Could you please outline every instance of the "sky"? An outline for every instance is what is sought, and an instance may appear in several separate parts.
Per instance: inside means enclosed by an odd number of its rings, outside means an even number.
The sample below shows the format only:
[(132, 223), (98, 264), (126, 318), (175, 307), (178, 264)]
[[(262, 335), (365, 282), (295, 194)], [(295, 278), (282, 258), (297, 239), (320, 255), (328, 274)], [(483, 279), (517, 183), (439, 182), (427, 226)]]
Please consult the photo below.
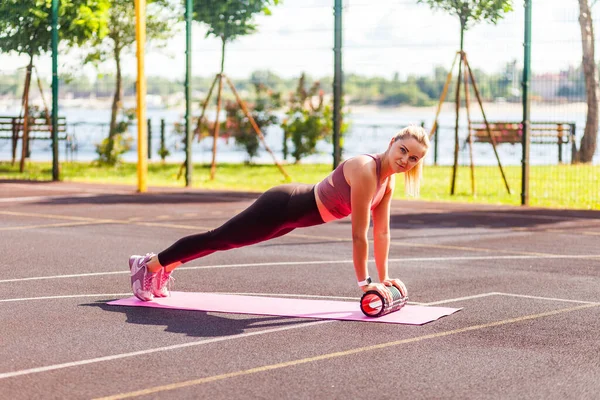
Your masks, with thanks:
[[(432, 11), (426, 4), (417, 4), (417, 0), (343, 0), (343, 69), (346, 74), (352, 73), (390, 78), (396, 74), (403, 78), (411, 74), (430, 75), (436, 66), (450, 67), (455, 53), (459, 47), (459, 20), (441, 11)], [(235, 78), (246, 78), (255, 70), (270, 70), (283, 77), (294, 77), (303, 72), (315, 77), (333, 76), (333, 47), (334, 29), (333, 0), (283, 0), (281, 4), (272, 8), (272, 15), (256, 17), (258, 32), (228, 44), (225, 69), (228, 75)], [(555, 72), (581, 63), (581, 35), (578, 22), (579, 10), (577, 0), (532, 0), (533, 19), (532, 68), (534, 73)], [(523, 0), (515, 0), (513, 4), (514, 10), (496, 25), (481, 22), (466, 33), (466, 50), (471, 66), (491, 73), (501, 71), (506, 63), (515, 60), (522, 66), (523, 53), (524, 19)], [(146, 76), (160, 76), (183, 80), (185, 72), (185, 35), (179, 32), (163, 50), (147, 46)], [(195, 76), (211, 76), (217, 73), (220, 65), (220, 40), (205, 37), (206, 28), (195, 24), (193, 31), (192, 71)], [(84, 71), (92, 80), (99, 72), (90, 66), (81, 66), (77, 57), (66, 55), (60, 58), (60, 73)], [(0, 72), (7, 72), (26, 65), (27, 58), (0, 54)], [(42, 76), (51, 76), (51, 57), (45, 56), (36, 61), (36, 67)], [(137, 65), (134, 56), (128, 55), (123, 62), (125, 75), (135, 76)], [(100, 67), (100, 73), (110, 73), (115, 70), (111, 63)], [(596, 32), (600, 31), (600, 20), (594, 15)]]

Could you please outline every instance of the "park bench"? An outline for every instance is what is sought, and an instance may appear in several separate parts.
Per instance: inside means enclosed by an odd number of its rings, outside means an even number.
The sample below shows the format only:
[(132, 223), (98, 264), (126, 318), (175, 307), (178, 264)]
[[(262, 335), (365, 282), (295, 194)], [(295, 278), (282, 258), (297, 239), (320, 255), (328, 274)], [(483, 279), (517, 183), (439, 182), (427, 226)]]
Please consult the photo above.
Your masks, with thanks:
[[(575, 144), (575, 132), (576, 124), (572, 122), (552, 122), (532, 121), (530, 132), (530, 144), (556, 144), (558, 147), (558, 162), (563, 163), (563, 144)], [(490, 131), (495, 140), (496, 144), (522, 144), (522, 122), (488, 121), (490, 127)], [(490, 143), (491, 141), (484, 122), (471, 122), (471, 134), (474, 143)]]
[[(12, 154), (13, 162), (16, 158), (16, 151), (18, 141), (23, 139), (24, 121), (24, 117), (4, 116), (0, 116), (0, 140), (12, 140)], [(52, 140), (52, 124), (48, 119), (40, 117), (30, 117), (28, 123), (29, 141), (36, 140)], [(72, 135), (68, 134), (67, 129), (66, 117), (58, 117), (58, 140), (64, 140), (67, 152), (74, 150), (75, 143)], [(29, 151), (26, 153), (29, 157)], [(29, 150), (29, 143), (27, 149)]]

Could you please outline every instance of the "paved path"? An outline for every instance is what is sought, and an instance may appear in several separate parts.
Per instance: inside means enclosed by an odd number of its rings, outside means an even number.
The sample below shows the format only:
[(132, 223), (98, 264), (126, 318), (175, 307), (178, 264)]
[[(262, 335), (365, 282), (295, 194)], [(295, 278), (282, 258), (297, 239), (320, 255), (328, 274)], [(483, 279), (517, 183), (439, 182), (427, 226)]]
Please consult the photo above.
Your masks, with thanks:
[[(600, 328), (600, 212), (568, 211), (396, 200), (393, 204), (390, 272), (407, 284), (412, 302), (464, 308), (458, 313), (421, 327), (107, 306), (106, 301), (129, 296), (127, 257), (133, 253), (157, 252), (184, 235), (216, 227), (251, 203), (257, 194), (152, 188), (148, 194), (136, 194), (133, 187), (3, 181), (0, 185), (0, 394), (6, 399), (128, 397), (194, 399), (314, 399), (387, 398), (594, 399), (600, 391), (600, 359), (598, 335)], [(175, 290), (236, 293), (307, 298), (332, 298), (357, 302), (360, 295), (353, 274), (349, 219), (317, 227), (303, 229), (269, 242), (217, 254), (185, 264), (175, 272)]]

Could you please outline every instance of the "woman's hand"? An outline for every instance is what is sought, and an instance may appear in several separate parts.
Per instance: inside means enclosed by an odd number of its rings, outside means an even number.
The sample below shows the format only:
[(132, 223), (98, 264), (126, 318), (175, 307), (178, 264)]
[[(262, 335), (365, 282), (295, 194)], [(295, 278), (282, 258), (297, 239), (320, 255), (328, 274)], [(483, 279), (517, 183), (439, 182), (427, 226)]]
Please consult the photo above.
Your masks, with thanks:
[(403, 282), (398, 279), (392, 279), (388, 278), (382, 282), (385, 286), (394, 286), (400, 291), (402, 296), (405, 297), (409, 294), (408, 293), (406, 287)]
[(383, 283), (372, 283), (368, 285), (366, 285), (361, 287), (363, 291), (364, 292), (371, 291), (372, 290), (378, 292), (387, 302), (389, 304), (393, 302), (393, 298), (391, 293)]

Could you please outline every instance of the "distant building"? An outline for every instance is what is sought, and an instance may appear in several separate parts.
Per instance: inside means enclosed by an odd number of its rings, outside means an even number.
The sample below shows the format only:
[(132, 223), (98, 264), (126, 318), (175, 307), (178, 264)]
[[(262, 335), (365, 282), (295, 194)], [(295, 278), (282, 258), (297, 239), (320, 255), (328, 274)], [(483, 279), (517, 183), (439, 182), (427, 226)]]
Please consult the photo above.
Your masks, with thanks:
[(562, 71), (558, 73), (547, 73), (534, 75), (531, 79), (531, 84), (530, 86), (532, 95), (537, 97), (544, 101), (559, 100), (559, 88), (566, 86), (570, 86), (573, 84), (569, 80), (569, 71)]

